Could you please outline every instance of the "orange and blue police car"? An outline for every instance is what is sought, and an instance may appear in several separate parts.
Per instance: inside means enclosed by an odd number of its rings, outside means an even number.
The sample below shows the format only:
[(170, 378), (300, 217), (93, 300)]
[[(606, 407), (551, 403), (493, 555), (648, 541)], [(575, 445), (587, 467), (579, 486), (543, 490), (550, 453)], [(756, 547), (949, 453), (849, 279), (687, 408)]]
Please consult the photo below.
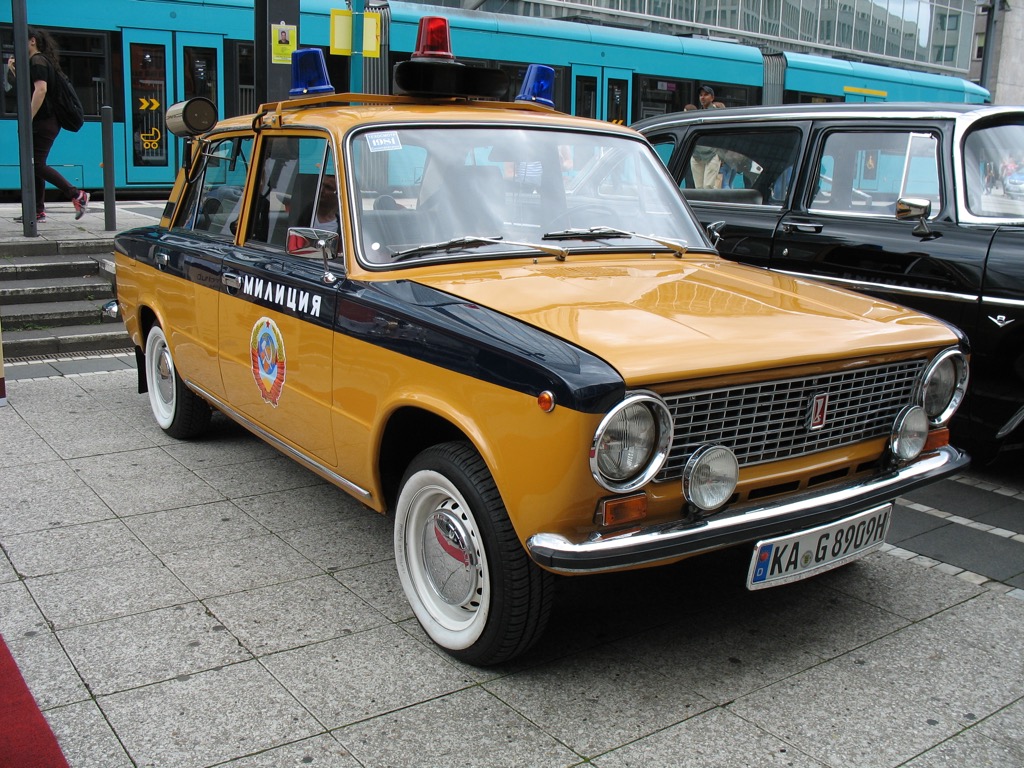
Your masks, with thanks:
[[(963, 468), (968, 457), (949, 443), (946, 426), (966, 392), (969, 352), (956, 329), (898, 305), (720, 259), (651, 146), (630, 128), (560, 114), (550, 106), (551, 69), (532, 68), (515, 102), (496, 101), (509, 87), (501, 71), (463, 66), (426, 44), (394, 72), (396, 95), (336, 94), (311, 75), (289, 100), (262, 105), (256, 115), (215, 122), (210, 103), (188, 102), (170, 109), (167, 123), (189, 138), (189, 151), (161, 223), (116, 237), (117, 304), (139, 355), (140, 385), (160, 426), (176, 439), (197, 436), (217, 409), (375, 511), (392, 515), (398, 576), (416, 616), (433, 642), (469, 664), (494, 664), (521, 654), (540, 637), (551, 609), (556, 574), (584, 574), (666, 564), (721, 548), (749, 547), (746, 585), (753, 590), (810, 576), (862, 556), (882, 546), (897, 495)], [(421, 39), (446, 41), (442, 19), (430, 18)]]

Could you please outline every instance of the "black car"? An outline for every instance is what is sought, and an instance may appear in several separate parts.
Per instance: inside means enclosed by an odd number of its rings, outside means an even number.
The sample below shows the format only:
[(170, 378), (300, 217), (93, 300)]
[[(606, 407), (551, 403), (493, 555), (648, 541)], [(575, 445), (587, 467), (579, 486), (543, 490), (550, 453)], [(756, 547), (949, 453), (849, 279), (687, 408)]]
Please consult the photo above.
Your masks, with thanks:
[(1024, 417), (1024, 203), (1001, 182), (1001, 170), (1024, 160), (1024, 109), (974, 105), (865, 103), (755, 107), (680, 113), (649, 118), (633, 125), (653, 143), (703, 225), (718, 237), (717, 248), (727, 258), (794, 275), (807, 276), (889, 299), (943, 318), (966, 331), (973, 348), (971, 393), (954, 426), (955, 437), (983, 456), (1021, 442)]

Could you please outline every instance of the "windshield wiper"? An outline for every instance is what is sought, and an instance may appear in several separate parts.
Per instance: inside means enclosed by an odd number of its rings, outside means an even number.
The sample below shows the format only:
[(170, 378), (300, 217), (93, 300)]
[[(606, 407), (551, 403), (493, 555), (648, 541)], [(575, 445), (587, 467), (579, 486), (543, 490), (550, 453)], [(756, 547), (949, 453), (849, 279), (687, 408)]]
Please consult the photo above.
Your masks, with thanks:
[(606, 226), (595, 226), (587, 228), (570, 228), (544, 233), (542, 240), (594, 239), (625, 238), (637, 238), (647, 240), (664, 246), (672, 250), (678, 257), (687, 253), (688, 247), (685, 242), (669, 238), (652, 235), (645, 235), (634, 232)]
[(501, 235), (492, 237), (478, 236), (464, 236), (437, 243), (420, 245), (393, 253), (390, 258), (395, 262), (419, 255), (479, 247), (485, 245), (497, 244), (523, 247), (538, 251), (555, 257), (561, 261), (565, 260), (567, 252), (564, 248), (548, 246), (540, 244), (505, 240)]

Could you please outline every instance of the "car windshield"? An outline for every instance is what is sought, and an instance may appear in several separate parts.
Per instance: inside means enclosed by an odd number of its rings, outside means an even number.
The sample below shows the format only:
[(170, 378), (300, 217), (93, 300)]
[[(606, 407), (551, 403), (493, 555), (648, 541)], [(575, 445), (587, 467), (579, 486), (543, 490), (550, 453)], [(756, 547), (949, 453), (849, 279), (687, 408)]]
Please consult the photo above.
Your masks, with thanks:
[(968, 134), (964, 143), (964, 171), (967, 206), (973, 215), (986, 217), (1024, 219), (1024, 123), (1010, 123), (977, 129)]
[(707, 240), (681, 200), (678, 190), (653, 151), (643, 141), (620, 135), (499, 126), (471, 127), (445, 125), (370, 129), (351, 136), (346, 149), (361, 257), (370, 265), (406, 264), (424, 259), (458, 260), (529, 254), (570, 257), (574, 250), (642, 251), (665, 250), (681, 254), (685, 248), (707, 249)]

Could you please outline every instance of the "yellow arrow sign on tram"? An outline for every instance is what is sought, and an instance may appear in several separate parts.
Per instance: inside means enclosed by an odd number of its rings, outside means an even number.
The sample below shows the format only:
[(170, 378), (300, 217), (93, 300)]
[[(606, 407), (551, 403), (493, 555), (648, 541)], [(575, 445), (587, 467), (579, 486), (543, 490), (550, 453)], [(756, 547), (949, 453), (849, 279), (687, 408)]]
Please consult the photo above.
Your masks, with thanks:
[(155, 110), (160, 107), (160, 102), (156, 99), (140, 97), (139, 99), (140, 105), (140, 111)]

